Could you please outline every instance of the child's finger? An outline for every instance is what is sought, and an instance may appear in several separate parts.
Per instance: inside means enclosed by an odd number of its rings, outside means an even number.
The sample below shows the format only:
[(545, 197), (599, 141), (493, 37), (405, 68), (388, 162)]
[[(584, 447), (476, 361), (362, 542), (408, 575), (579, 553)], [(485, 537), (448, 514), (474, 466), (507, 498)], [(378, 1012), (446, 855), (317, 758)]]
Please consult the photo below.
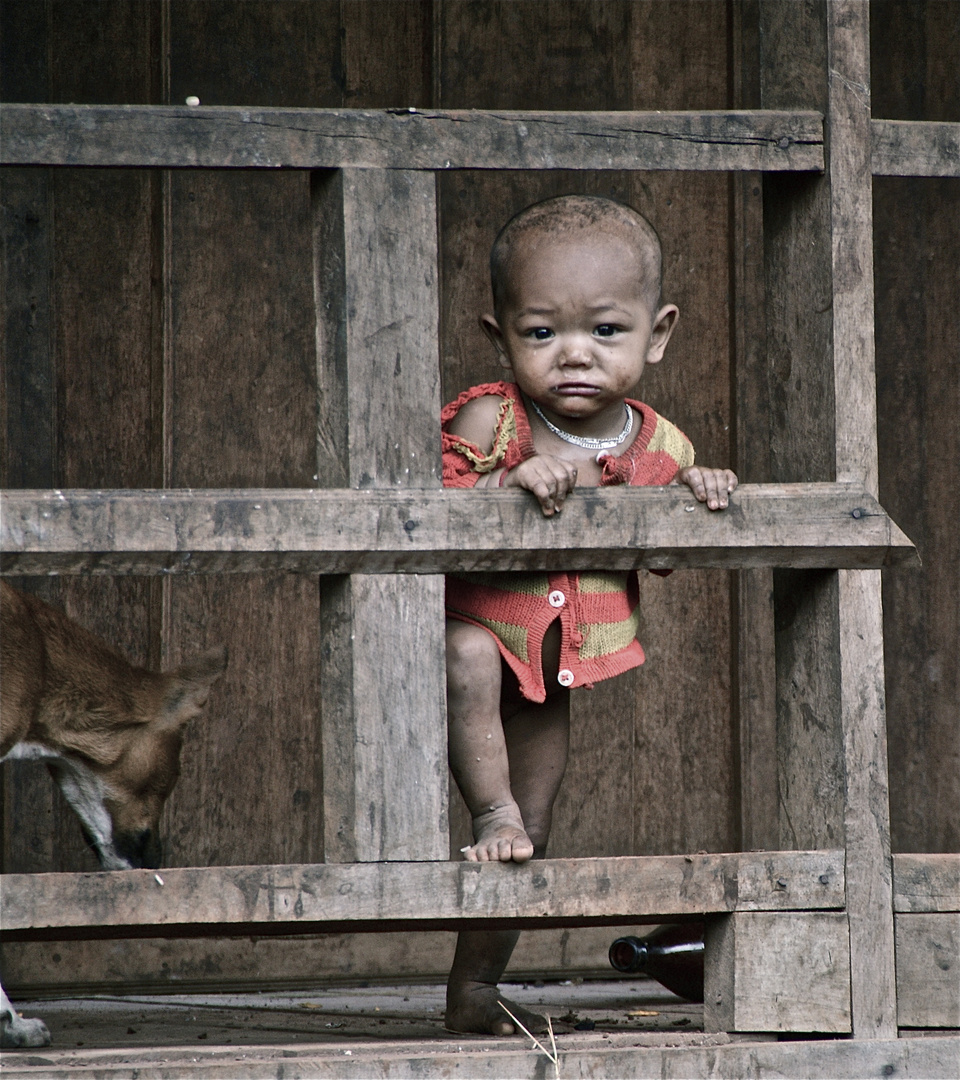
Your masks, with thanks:
[(683, 472), (683, 481), (688, 485), (698, 501), (706, 501), (707, 495), (702, 472), (698, 467), (691, 467)]
[(704, 476), (707, 506), (711, 509), (723, 509), (728, 505), (729, 483), (726, 470), (707, 470)]

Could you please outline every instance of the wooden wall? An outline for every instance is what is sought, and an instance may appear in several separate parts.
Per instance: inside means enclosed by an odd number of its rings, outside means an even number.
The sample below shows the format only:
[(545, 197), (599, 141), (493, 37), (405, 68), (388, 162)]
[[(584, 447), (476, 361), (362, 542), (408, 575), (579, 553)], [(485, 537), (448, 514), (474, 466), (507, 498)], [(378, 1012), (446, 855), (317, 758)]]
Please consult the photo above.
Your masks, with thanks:
[[(3, 485), (8, 487), (317, 486), (317, 394), (308, 177), (305, 173), (5, 169)], [(193, 93), (206, 105), (598, 109), (704, 109), (749, 106), (755, 5), (713, 0), (511, 0), (310, 0), (96, 0), (1, 0), (1, 100), (94, 103), (181, 103)], [(576, 696), (572, 761), (558, 807), (552, 851), (557, 855), (645, 854), (767, 846), (775, 795), (768, 578), (688, 570), (642, 581), (645, 668)], [(889, 575), (885, 591), (894, 840), (897, 850), (957, 850), (960, 795), (958, 752), (958, 496), (945, 467), (957, 454), (957, 181), (876, 181), (881, 500), (922, 549), (924, 568)], [(141, 662), (167, 665), (218, 641), (230, 646), (230, 668), (211, 698), (208, 720), (188, 735), (182, 778), (166, 810), (167, 864), (193, 865), (323, 860), (319, 731), (324, 690), (317, 628), (321, 583), (306, 576), (259, 575), (218, 578), (57, 580), (28, 582)], [(691, 435), (702, 462), (733, 465), (750, 481), (766, 480), (771, 447), (747, 436), (763, 427), (762, 337), (758, 333), (760, 187), (756, 178), (704, 173), (451, 173), (438, 177), (441, 236), (441, 344), (444, 399), (498, 371), (475, 317), (488, 306), (486, 254), (501, 222), (535, 198), (566, 191), (602, 192), (627, 200), (651, 218), (665, 241), (665, 297), (679, 305), (682, 317), (665, 363), (645, 374), (642, 396)], [(949, 120), (959, 60), (956, 4), (883, 0), (874, 19), (874, 116)], [(78, 831), (41, 768), (4, 766), (4, 871), (92, 868)], [(451, 846), (464, 843), (466, 817), (455, 798)]]
[[(903, 852), (957, 852), (960, 848), (960, 494), (951, 477), (960, 458), (960, 182), (956, 178), (878, 178), (874, 180), (876, 328), (881, 503), (917, 545), (924, 565), (884, 575), (884, 627), (893, 851)], [(873, 116), (896, 120), (960, 121), (960, 5), (952, 2), (882, 2), (875, 4), (872, 19)]]

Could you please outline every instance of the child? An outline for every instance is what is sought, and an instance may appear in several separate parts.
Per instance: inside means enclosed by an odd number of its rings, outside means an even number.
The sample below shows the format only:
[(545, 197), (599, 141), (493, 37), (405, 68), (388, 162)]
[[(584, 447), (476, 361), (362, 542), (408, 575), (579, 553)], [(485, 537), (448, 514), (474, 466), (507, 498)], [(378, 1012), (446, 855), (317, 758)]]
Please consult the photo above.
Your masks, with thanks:
[[(480, 320), (511, 380), (471, 388), (443, 410), (444, 486), (522, 488), (532, 493), (547, 517), (560, 512), (575, 486), (688, 484), (696, 498), (713, 510), (725, 508), (738, 480), (731, 471), (695, 466), (693, 447), (679, 430), (643, 403), (628, 398), (647, 365), (660, 361), (679, 315), (675, 305), (660, 306), (660, 245), (654, 229), (636, 211), (608, 199), (567, 195), (533, 205), (512, 218), (499, 234), (491, 254), (494, 313)], [(474, 844), (464, 849), (466, 860), (516, 862), (544, 856), (555, 798), (565, 769), (568, 747), (569, 691), (642, 664), (644, 653), (636, 640), (638, 588), (635, 572), (451, 575), (447, 583), (447, 668), (450, 766), (472, 816)], [(512, 931), (461, 932), (447, 988), (446, 1026), (453, 1031), (509, 1035), (516, 1030), (503, 1008), (497, 985), (519, 935)], [(532, 1032), (545, 1030), (544, 1019), (508, 1001), (506, 1005)]]

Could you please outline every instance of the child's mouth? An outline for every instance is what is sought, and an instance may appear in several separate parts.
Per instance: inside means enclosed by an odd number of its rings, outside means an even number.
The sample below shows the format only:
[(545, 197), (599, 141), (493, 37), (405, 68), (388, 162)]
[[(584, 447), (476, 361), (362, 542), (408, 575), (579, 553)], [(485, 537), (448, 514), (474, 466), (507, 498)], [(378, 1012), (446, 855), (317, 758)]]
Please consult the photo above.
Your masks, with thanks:
[(594, 396), (599, 392), (597, 388), (589, 384), (573, 383), (562, 384), (554, 388), (554, 392), (563, 396)]

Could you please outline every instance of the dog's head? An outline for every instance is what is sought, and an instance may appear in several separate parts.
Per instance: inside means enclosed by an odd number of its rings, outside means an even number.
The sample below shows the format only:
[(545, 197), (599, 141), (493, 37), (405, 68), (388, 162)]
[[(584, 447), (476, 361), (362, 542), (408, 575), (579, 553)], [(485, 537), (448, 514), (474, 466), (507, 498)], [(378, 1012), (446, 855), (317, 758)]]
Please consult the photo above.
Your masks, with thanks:
[(120, 739), (112, 741), (109, 751), (90, 744), (80, 747), (82, 759), (72, 754), (49, 764), (60, 786), (80, 817), (85, 835), (104, 869), (154, 868), (160, 866), (162, 854), (159, 830), (161, 812), (179, 777), (182, 742), (186, 725), (200, 715), (213, 683), (224, 671), (227, 659), (226, 650), (218, 648), (164, 675), (150, 675), (129, 704), (129, 724)]

